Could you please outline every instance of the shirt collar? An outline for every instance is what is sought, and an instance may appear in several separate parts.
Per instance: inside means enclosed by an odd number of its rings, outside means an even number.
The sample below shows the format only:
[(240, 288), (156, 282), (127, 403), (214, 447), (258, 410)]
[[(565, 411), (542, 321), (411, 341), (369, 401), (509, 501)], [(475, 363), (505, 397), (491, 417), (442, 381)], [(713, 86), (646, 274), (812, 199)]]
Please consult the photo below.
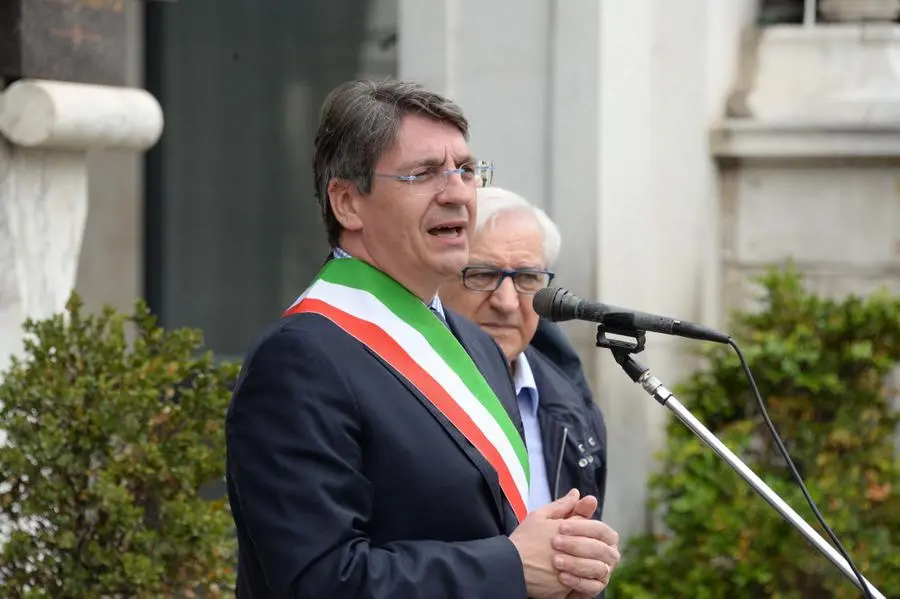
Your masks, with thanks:
[(514, 384), (517, 397), (521, 395), (524, 389), (529, 394), (532, 400), (530, 407), (532, 415), (536, 415), (538, 407), (538, 398), (539, 396), (533, 372), (527, 359), (524, 352), (518, 356), (514, 362)]
[[(428, 303), (429, 308), (433, 310), (446, 320), (446, 316), (441, 302), (438, 296), (436, 294), (429, 305)], [(351, 254), (339, 246), (335, 246), (332, 251), (332, 254), (335, 259), (352, 258)]]

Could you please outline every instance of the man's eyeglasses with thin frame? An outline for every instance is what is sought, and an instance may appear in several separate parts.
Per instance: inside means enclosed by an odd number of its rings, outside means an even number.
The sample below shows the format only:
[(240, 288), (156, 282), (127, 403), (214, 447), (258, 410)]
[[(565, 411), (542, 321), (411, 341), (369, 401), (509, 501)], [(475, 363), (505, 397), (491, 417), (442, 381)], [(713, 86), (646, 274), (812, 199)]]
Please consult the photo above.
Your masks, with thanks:
[(462, 274), (463, 285), (470, 290), (482, 292), (494, 292), (500, 287), (506, 278), (510, 278), (517, 292), (524, 295), (533, 295), (550, 284), (555, 276), (554, 272), (548, 270), (531, 268), (507, 269), (489, 266), (475, 265), (463, 267)]
[(454, 169), (447, 169), (442, 166), (418, 166), (406, 174), (396, 174), (374, 173), (376, 177), (388, 178), (408, 184), (416, 195), (436, 195), (442, 193), (446, 188), (450, 176), (455, 174), (460, 176), (464, 184), (472, 188), (487, 187), (492, 183), (495, 168), (492, 162), (483, 160), (468, 162)]

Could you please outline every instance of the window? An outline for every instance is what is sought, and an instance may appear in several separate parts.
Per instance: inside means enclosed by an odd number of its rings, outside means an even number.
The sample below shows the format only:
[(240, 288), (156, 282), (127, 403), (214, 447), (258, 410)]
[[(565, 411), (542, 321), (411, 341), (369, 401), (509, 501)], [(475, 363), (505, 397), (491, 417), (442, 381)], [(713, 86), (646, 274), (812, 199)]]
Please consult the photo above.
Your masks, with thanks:
[(386, 77), (396, 73), (396, 54), (392, 41), (397, 22), (397, 1), (289, 2), (282, 0), (190, 0), (146, 5), (146, 87), (160, 100), (165, 116), (165, 130), (159, 143), (148, 153), (146, 167), (145, 294), (165, 327), (192, 326), (203, 330), (208, 345), (220, 357), (240, 358), (263, 325), (275, 319), (302, 292), (326, 258), (327, 246), (313, 192), (311, 147), (319, 108), (326, 93), (339, 82), (359, 76)]

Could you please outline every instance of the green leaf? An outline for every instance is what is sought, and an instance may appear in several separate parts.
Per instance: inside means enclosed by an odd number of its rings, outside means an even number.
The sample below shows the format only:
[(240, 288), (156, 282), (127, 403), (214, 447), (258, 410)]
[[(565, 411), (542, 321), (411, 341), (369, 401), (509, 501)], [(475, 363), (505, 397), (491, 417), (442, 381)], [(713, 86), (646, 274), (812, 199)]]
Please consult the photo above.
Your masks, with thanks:
[(185, 597), (202, 588), (206, 597), (233, 590), (235, 543), (227, 501), (202, 499), (197, 490), (207, 482), (224, 478), (224, 433), (222, 424), (239, 364), (215, 362), (203, 346), (200, 332), (188, 329), (162, 330), (143, 302), (137, 302), (133, 314), (124, 315), (107, 308), (99, 314), (87, 314), (77, 293), (72, 295), (65, 313), (25, 324), (25, 352), (0, 378), (0, 427), (9, 437), (0, 450), (0, 515), (11, 527), (9, 540), (0, 548), (0, 597)]
[[(882, 290), (868, 297), (825, 298), (809, 293), (796, 269), (790, 264), (759, 277), (759, 310), (733, 314), (734, 327), (771, 416), (820, 511), (870, 581), (884, 591), (900, 588), (900, 471), (894, 438), (900, 418), (892, 406), (896, 390), (884, 386), (900, 360), (900, 299)], [(610, 599), (640, 599), (648, 597), (740, 597), (798, 599), (856, 598), (859, 592), (723, 462), (677, 420), (671, 420), (658, 474), (650, 477), (651, 506), (661, 509), (667, 535), (649, 534), (630, 540), (608, 593)], [(816, 520), (774, 445), (734, 354), (719, 347), (704, 351), (705, 367), (674, 389), (682, 402), (810, 524)]]

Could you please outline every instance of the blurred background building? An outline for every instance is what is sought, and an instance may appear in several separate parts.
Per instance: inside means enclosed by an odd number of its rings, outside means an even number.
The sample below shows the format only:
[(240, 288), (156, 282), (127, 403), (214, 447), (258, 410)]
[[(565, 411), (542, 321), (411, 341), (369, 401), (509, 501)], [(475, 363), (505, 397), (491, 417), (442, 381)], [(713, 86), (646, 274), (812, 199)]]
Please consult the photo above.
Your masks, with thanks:
[[(147, 89), (159, 102), (166, 122), (161, 138), (146, 154), (91, 150), (88, 156), (88, 213), (75, 286), (90, 306), (129, 309), (137, 296), (145, 297), (167, 327), (198, 326), (218, 356), (239, 359), (253, 335), (296, 297), (326, 257), (327, 246), (313, 197), (312, 142), (320, 103), (334, 84), (355, 77), (415, 79), (458, 100), (470, 118), (474, 150), (497, 164), (496, 185), (514, 190), (545, 208), (564, 233), (557, 283), (582, 296), (726, 328), (728, 311), (753, 299), (747, 277), (792, 256), (817, 288), (834, 294), (900, 286), (900, 37), (896, 2), (868, 3), (884, 11), (865, 24), (854, 22), (853, 0), (788, 1), (724, 0), (345, 0), (334, 2), (263, 0), (126, 1), (124, 51), (117, 55), (128, 85)], [(608, 521), (626, 537), (653, 525), (645, 506), (646, 485), (667, 413), (632, 385), (607, 353), (593, 347), (594, 327), (577, 322), (565, 326), (580, 350), (609, 425)], [(697, 365), (688, 343), (652, 335), (643, 361), (670, 387)], [(18, 333), (6, 325), (1, 333), (8, 348)], [(11, 281), (0, 309), (9, 310)]]

